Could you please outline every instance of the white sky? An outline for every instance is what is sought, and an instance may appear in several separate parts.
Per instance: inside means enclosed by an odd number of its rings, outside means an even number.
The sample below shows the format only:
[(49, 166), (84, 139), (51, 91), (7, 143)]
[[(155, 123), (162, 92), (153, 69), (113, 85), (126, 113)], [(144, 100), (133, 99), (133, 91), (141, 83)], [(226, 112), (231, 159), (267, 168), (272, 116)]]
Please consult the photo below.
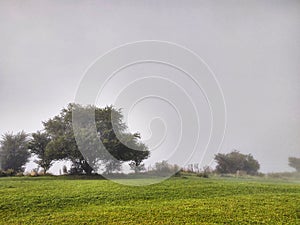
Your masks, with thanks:
[[(288, 156), (300, 156), (300, 1), (244, 1), (125, 1), (7, 1), (0, 1), (0, 99), (1, 105), (0, 134), (10, 131), (19, 131), (34, 132), (42, 128), (41, 122), (59, 113), (62, 108), (73, 101), (79, 84), (87, 67), (98, 57), (116, 46), (130, 42), (149, 39), (169, 41), (185, 46), (197, 53), (213, 70), (223, 90), (228, 110), (228, 126), (221, 152), (228, 152), (235, 148), (244, 153), (252, 153), (260, 162), (262, 172), (283, 171), (290, 170), (287, 161)], [(197, 156), (191, 161), (198, 162)]]

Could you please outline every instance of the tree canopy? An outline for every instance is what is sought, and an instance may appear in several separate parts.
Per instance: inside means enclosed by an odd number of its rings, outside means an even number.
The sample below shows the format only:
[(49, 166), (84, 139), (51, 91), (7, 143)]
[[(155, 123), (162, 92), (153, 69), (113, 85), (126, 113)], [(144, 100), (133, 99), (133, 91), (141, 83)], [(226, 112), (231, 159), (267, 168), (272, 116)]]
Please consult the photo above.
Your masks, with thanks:
[[(46, 152), (51, 158), (56, 160), (65, 159), (72, 161), (72, 170), (75, 172), (85, 171), (86, 174), (90, 174), (96, 168), (101, 167), (101, 163), (105, 165), (105, 171), (109, 173), (120, 170), (122, 162), (133, 162), (136, 167), (141, 166), (141, 162), (145, 159), (149, 157), (150, 153), (147, 147), (139, 141), (140, 136), (136, 133), (134, 134), (128, 133), (126, 124), (122, 121), (123, 117), (120, 110), (116, 110), (111, 105), (104, 108), (98, 108), (94, 106), (83, 106), (76, 104), (69, 104), (68, 107), (63, 109), (60, 114), (44, 122), (43, 123), (45, 132), (49, 136), (50, 140), (46, 148)], [(104, 145), (106, 149), (112, 157), (109, 157), (102, 152), (96, 151), (97, 148), (95, 142), (98, 137)], [(73, 127), (72, 114), (76, 110), (76, 116), (80, 117), (79, 123), (76, 124), (81, 128), (76, 130), (76, 138)], [(79, 138), (82, 145), (83, 142), (84, 150), (87, 154), (83, 155), (80, 151), (76, 142)], [(94, 122), (86, 118), (85, 115), (93, 111), (94, 118)], [(95, 123), (97, 133), (93, 134), (90, 128)]]
[(238, 171), (244, 171), (248, 173), (246, 174), (255, 174), (259, 171), (260, 165), (258, 161), (254, 159), (254, 158), (251, 154), (245, 155), (235, 150), (227, 154), (223, 154), (219, 153), (220, 154), (215, 155), (215, 160), (217, 163), (216, 171), (220, 173), (235, 173)]
[(32, 134), (32, 138), (29, 142), (28, 147), (31, 153), (35, 154), (38, 158), (35, 162), (36, 163), (41, 167), (43, 168), (45, 174), (47, 172), (52, 165), (54, 160), (54, 158), (47, 150), (47, 146), (51, 140), (47, 133), (43, 133), (39, 131), (37, 132)]
[(295, 169), (296, 169), (297, 172), (300, 172), (300, 158), (293, 157), (289, 157), (288, 159), (289, 163), (289, 167), (290, 166)]
[(23, 131), (14, 135), (13, 133), (7, 133), (2, 136), (2, 140), (0, 142), (1, 145), (0, 150), (0, 160), (1, 169), (6, 170), (11, 169), (15, 172), (13, 173), (23, 172), (24, 170), (24, 166), (27, 162), (30, 155), (27, 145), (28, 143), (28, 135), (24, 132)]

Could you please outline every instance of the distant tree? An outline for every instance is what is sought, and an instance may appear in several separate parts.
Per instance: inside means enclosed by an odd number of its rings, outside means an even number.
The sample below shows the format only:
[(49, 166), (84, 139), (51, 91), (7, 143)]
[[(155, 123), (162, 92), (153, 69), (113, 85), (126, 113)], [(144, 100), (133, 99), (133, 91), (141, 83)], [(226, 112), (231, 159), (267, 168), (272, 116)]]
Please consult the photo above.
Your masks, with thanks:
[(154, 168), (154, 170), (157, 174), (165, 176), (163, 175), (171, 175), (177, 173), (180, 169), (180, 167), (179, 166), (175, 164), (175, 165), (169, 163), (165, 160), (164, 160), (160, 162), (156, 162)]
[(0, 146), (1, 156), (1, 169), (4, 170), (13, 169), (14, 173), (23, 172), (24, 170), (24, 165), (27, 163), (30, 156), (27, 145), (28, 143), (28, 135), (23, 131), (21, 132), (20, 132), (15, 135), (12, 133), (7, 133), (2, 136), (2, 140), (0, 141), (1, 147)]
[(300, 158), (293, 157), (289, 157), (288, 159), (289, 163), (289, 166), (294, 167), (292, 168), (296, 169), (297, 172), (300, 172)]
[(217, 163), (216, 171), (220, 173), (235, 173), (238, 171), (244, 171), (248, 174), (252, 174), (253, 175), (257, 173), (260, 167), (260, 165), (258, 161), (254, 159), (252, 155), (251, 154), (245, 155), (235, 150), (227, 154), (223, 154), (219, 153), (220, 154), (215, 155), (215, 160)]
[(30, 152), (36, 155), (39, 158), (34, 162), (37, 163), (43, 170), (44, 174), (49, 170), (53, 163), (54, 159), (49, 152), (48, 150), (47, 152), (47, 146), (51, 140), (47, 133), (43, 133), (39, 131), (37, 132), (32, 134), (32, 138), (29, 142), (28, 147)]

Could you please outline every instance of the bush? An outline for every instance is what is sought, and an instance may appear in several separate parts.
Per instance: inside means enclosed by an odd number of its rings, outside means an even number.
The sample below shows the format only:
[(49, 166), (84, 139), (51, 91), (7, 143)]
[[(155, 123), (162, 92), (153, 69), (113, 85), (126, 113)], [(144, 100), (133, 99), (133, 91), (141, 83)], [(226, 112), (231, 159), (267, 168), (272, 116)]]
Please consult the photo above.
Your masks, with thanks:
[(67, 174), (72, 175), (82, 175), (83, 173), (83, 169), (81, 167), (73, 166), (73, 164)]
[(182, 170), (181, 169), (177, 171), (174, 175), (176, 177), (180, 177), (181, 175)]
[(9, 170), (4, 171), (6, 170), (0, 170), (0, 177), (12, 176), (16, 175), (15, 171), (12, 169), (7, 169)]
[(148, 173), (152, 174), (151, 173), (158, 175), (164, 176), (168, 176), (173, 174), (178, 175), (180, 174), (180, 167), (178, 165), (174, 165), (170, 164), (166, 161), (161, 161), (163, 162), (159, 162), (155, 163), (155, 166), (153, 170), (148, 172)]
[(277, 173), (269, 173), (268, 172), (267, 177), (271, 178), (282, 179), (300, 179), (300, 173), (298, 172), (279, 172)]
[(197, 174), (198, 177), (209, 178), (209, 174), (204, 172), (201, 172)]
[(15, 175), (15, 171), (13, 169), (9, 169), (5, 171), (6, 175), (9, 176), (14, 176)]

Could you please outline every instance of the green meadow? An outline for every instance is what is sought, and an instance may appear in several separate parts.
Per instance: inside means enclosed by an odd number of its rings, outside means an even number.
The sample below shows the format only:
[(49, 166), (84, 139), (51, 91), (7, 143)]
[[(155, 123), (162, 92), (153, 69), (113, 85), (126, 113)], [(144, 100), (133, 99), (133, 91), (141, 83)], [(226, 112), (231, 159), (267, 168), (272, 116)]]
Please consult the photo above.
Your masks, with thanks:
[(127, 224), (300, 224), (300, 183), (262, 179), (222, 178), (174, 177), (158, 184), (137, 187), (133, 186), (125, 186), (108, 180), (96, 179), (80, 179), (69, 177), (6, 177), (0, 179), (0, 224)]

